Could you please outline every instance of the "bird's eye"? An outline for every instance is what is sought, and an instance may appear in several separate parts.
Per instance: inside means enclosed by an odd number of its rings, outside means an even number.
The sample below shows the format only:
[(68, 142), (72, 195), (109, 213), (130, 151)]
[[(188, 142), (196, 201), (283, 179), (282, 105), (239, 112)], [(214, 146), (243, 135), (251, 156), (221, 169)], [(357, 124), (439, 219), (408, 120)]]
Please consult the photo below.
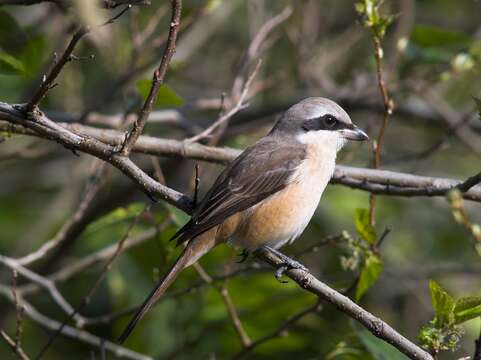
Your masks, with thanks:
[(337, 120), (334, 116), (330, 115), (326, 115), (328, 116), (325, 116), (324, 121), (327, 127), (332, 128), (337, 124)]

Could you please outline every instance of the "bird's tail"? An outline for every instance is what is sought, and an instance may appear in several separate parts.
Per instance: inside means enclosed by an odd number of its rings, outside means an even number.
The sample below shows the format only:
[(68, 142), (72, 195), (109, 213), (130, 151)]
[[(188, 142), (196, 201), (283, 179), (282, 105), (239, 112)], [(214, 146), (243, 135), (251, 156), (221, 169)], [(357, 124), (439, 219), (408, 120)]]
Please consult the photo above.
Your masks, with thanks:
[(183, 269), (193, 264), (213, 247), (216, 245), (215, 236), (216, 227), (202, 234), (198, 237), (190, 241), (176, 261), (164, 277), (160, 280), (141, 306), (138, 309), (123, 332), (118, 339), (119, 343), (123, 343), (128, 337), (136, 325), (149, 310), (161, 297), (177, 277)]

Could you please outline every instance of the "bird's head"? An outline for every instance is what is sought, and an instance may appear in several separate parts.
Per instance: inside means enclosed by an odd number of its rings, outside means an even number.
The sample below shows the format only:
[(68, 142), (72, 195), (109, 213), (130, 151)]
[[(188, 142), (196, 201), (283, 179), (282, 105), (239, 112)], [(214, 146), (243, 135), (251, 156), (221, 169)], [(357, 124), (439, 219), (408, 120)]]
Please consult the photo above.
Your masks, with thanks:
[(283, 136), (293, 136), (299, 141), (306, 144), (314, 143), (329, 146), (334, 146), (338, 150), (342, 147), (347, 140), (363, 141), (368, 139), (368, 135), (354, 124), (345, 110), (333, 101), (326, 98), (318, 97), (311, 97), (303, 100), (290, 107), (274, 126), (271, 133)]

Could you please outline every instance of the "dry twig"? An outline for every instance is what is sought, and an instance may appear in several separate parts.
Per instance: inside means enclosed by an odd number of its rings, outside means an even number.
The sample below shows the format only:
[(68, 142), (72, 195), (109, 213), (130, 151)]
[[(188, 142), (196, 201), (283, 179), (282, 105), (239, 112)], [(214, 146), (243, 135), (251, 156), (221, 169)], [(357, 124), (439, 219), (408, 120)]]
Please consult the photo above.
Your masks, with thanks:
[(170, 62), (175, 52), (176, 42), (179, 29), (182, 6), (182, 0), (172, 0), (172, 15), (167, 43), (158, 68), (154, 72), (152, 83), (149, 93), (130, 132), (127, 135), (125, 141), (122, 145), (121, 152), (123, 156), (128, 156), (138, 138), (141, 134), (148, 119), (151, 112), (159, 91), (163, 83)]
[(252, 342), (250, 338), (244, 328), (241, 321), (237, 310), (233, 302), (231, 297), (225, 284), (219, 285), (219, 286), (215, 284), (213, 279), (203, 268), (199, 263), (195, 263), (194, 267), (200, 276), (206, 283), (215, 287), (219, 292), (226, 306), (228, 314), (239, 337), (244, 348), (249, 348)]

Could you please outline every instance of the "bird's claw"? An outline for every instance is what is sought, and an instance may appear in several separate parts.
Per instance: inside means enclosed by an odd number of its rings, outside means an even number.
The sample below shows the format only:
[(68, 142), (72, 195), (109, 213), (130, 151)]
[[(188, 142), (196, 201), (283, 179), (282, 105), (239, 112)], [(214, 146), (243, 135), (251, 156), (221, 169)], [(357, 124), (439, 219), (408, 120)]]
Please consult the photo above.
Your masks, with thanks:
[(289, 269), (299, 269), (307, 272), (308, 270), (306, 267), (299, 262), (290, 258), (279, 251), (275, 249), (270, 247), (266, 247), (268, 251), (270, 251), (280, 258), (282, 261), (282, 263), (278, 268), (275, 273), (275, 276), (278, 281), (282, 283), (286, 283), (288, 281), (281, 280), (281, 278), (285, 271)]

